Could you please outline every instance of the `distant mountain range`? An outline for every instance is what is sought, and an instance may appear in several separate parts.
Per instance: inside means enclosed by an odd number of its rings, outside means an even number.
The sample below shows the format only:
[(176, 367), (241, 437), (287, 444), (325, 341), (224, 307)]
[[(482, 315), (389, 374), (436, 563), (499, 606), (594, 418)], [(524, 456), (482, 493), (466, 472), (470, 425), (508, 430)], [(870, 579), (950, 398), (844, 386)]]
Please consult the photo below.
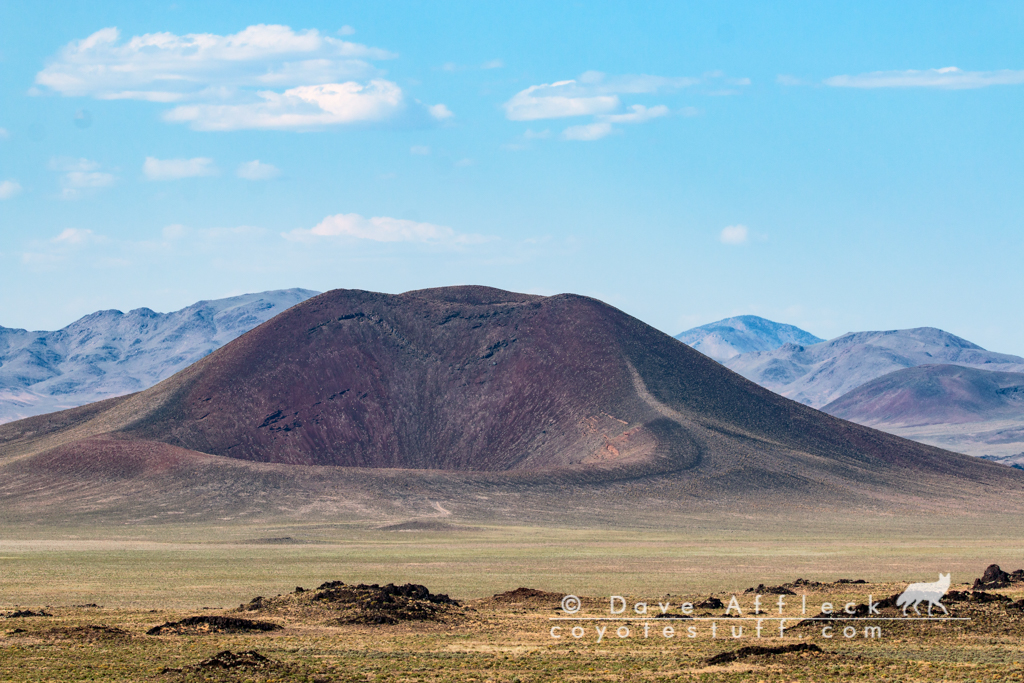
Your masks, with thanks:
[[(1024, 376), (1024, 358), (988, 351), (969, 341), (939, 329), (931, 328), (847, 333), (835, 339), (808, 344), (786, 341), (775, 331), (784, 327), (788, 334), (814, 336), (800, 329), (751, 316), (740, 316), (690, 330), (677, 336), (713, 351), (712, 356), (731, 369), (772, 391), (843, 418), (944, 448), (977, 455), (1010, 458), (1019, 454), (1024, 461), (1024, 400), (1017, 400), (1015, 390)], [(762, 347), (732, 355), (744, 345), (724, 345), (717, 340), (741, 339), (746, 348)]]
[(88, 315), (58, 331), (31, 331), (0, 327), (0, 423), (80, 405), (145, 389), (170, 376), (288, 308), (317, 294), (306, 289), (286, 289), (200, 302), (171, 313), (159, 313), (147, 308), (135, 309), (126, 314), (116, 310), (105, 310)]
[(761, 351), (770, 351), (788, 343), (803, 345), (819, 344), (823, 340), (795, 326), (779, 323), (752, 315), (745, 315), (730, 318), (691, 329), (675, 337), (703, 354), (721, 362), (742, 354)]

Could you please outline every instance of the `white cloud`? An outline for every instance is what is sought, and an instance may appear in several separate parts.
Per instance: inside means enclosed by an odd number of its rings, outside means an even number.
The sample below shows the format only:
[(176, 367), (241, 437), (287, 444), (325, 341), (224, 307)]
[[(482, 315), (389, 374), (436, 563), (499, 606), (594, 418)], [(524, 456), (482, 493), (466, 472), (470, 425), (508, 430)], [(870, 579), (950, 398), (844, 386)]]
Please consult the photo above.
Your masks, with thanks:
[(463, 158), (454, 163), (456, 167), (466, 167), (473, 166), (475, 163), (473, 159), (467, 158)]
[(65, 174), (64, 180), (70, 188), (95, 188), (106, 187), (112, 185), (115, 179), (112, 174), (101, 172), (94, 172), (75, 171)]
[(306, 241), (319, 238), (344, 237), (381, 242), (408, 242), (469, 244), (490, 241), (484, 236), (457, 233), (449, 227), (426, 223), (388, 217), (377, 217), (365, 218), (357, 213), (330, 215), (310, 230), (298, 229), (282, 234), (287, 240)]
[(401, 89), (394, 83), (376, 78), (366, 85), (352, 82), (296, 87), (279, 94), (273, 91), (258, 91), (259, 101), (232, 105), (202, 104), (177, 106), (164, 115), (165, 120), (176, 122), (189, 122), (194, 130), (223, 131), (245, 129), (311, 129), (331, 125), (376, 121), (390, 117), (401, 109), (403, 97)]
[(612, 124), (605, 122), (594, 123), (572, 126), (565, 129), (562, 134), (563, 139), (581, 141), (591, 141), (600, 139), (606, 136), (612, 132)]
[(280, 170), (272, 164), (260, 162), (258, 159), (240, 164), (236, 171), (236, 175), (243, 179), (254, 181), (268, 180), (276, 177), (280, 175)]
[[(67, 96), (87, 96), (107, 100), (127, 99), (179, 104), (164, 115), (166, 121), (188, 123), (197, 130), (234, 130), (243, 128), (300, 129), (381, 119), (391, 115), (401, 102), (401, 90), (396, 84), (380, 79), (380, 71), (369, 62), (397, 57), (389, 51), (323, 35), (314, 29), (299, 31), (280, 25), (253, 25), (233, 35), (153, 33), (122, 40), (117, 28), (105, 28), (86, 38), (67, 44), (36, 77), (36, 86)], [(366, 84), (354, 80), (370, 78)], [(344, 27), (339, 33), (350, 34)]]
[(574, 80), (532, 86), (519, 92), (503, 105), (508, 119), (522, 121), (579, 116), (610, 112), (618, 108), (621, 103), (616, 95), (586, 95), (586, 88), (579, 88)]
[(176, 35), (166, 32), (146, 34), (121, 41), (118, 29), (113, 27), (103, 29), (82, 40), (73, 41), (64, 47), (36, 77), (36, 84), (68, 96), (90, 96), (102, 99), (125, 97), (146, 99), (145, 93), (168, 92), (184, 97), (197, 95), (211, 85), (238, 87), (255, 86), (281, 80), (283, 73), (298, 78), (289, 85), (305, 84), (307, 73), (330, 74), (335, 78), (364, 75), (372, 70), (364, 60), (390, 59), (396, 56), (388, 51), (324, 36), (314, 29), (295, 32), (285, 25), (252, 25), (233, 35), (199, 34)]
[(212, 159), (203, 157), (188, 159), (172, 159), (162, 160), (152, 157), (146, 157), (143, 167), (143, 173), (148, 180), (173, 180), (192, 177), (208, 176), (216, 174), (217, 170)]
[(427, 106), (428, 111), (433, 118), (440, 121), (453, 117), (454, 115), (446, 105), (442, 104)]
[(18, 182), (11, 180), (0, 181), (0, 200), (6, 200), (14, 197), (22, 192), (22, 187)]
[(659, 105), (649, 108), (642, 105), (634, 105), (629, 108), (631, 113), (611, 115), (603, 115), (598, 117), (599, 120), (611, 123), (642, 123), (660, 117), (667, 115), (669, 111), (668, 107), (664, 105)]
[(502, 68), (505, 66), (503, 61), (500, 59), (494, 59), (486, 62), (481, 65), (481, 69), (485, 70)]
[(963, 71), (956, 67), (946, 67), (937, 69), (871, 72), (857, 75), (840, 75), (831, 77), (824, 80), (825, 85), (836, 87), (861, 88), (867, 89), (881, 88), (925, 87), (947, 89), (973, 89), (997, 85), (1011, 85), (1024, 84), (1024, 70), (973, 71)]
[(5, 140), (9, 138), (10, 136), (9, 132), (4, 128), (0, 128), (0, 140)]
[(503, 105), (509, 120), (526, 121), (583, 116), (593, 116), (592, 123), (571, 126), (562, 131), (562, 138), (569, 140), (598, 140), (614, 131), (612, 124), (623, 123), (642, 123), (670, 114), (666, 105), (647, 106), (637, 104), (629, 106), (627, 112), (619, 113), (622, 105), (620, 95), (649, 94), (693, 85), (701, 81), (693, 78), (671, 78), (647, 75), (609, 76), (601, 72), (587, 71), (577, 79), (532, 86), (517, 93)]
[(95, 236), (92, 230), (73, 228), (67, 228), (58, 235), (49, 241), (56, 244), (77, 246), (100, 239)]
[(419, 145), (415, 145), (410, 148), (410, 154), (415, 155), (429, 155), (431, 151), (429, 146)]
[(547, 129), (539, 131), (534, 131), (531, 129), (527, 129), (523, 134), (523, 138), (527, 140), (540, 139), (548, 139), (551, 135), (551, 131)]
[(725, 244), (736, 245), (741, 245), (746, 243), (748, 239), (748, 228), (742, 224), (724, 227), (720, 234), (720, 241)]
[(352, 35), (356, 33), (356, 30), (352, 26), (348, 25), (344, 25), (336, 32), (340, 35)]
[(59, 157), (50, 160), (49, 169), (60, 172), (59, 181), (61, 188), (60, 198), (67, 200), (79, 199), (89, 191), (113, 185), (116, 179), (113, 174), (100, 171), (101, 165), (97, 162), (84, 158), (77, 158)]

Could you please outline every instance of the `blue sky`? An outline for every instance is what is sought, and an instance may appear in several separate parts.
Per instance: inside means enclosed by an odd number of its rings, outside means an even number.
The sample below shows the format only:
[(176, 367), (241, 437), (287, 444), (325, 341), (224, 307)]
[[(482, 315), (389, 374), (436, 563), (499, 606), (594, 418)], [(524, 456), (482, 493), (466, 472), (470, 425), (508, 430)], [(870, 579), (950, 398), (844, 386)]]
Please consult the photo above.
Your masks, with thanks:
[(473, 283), (544, 294), (575, 292), (600, 298), (670, 333), (732, 315), (754, 313), (829, 337), (853, 330), (938, 326), (994, 350), (1024, 355), (1024, 258), (1024, 6), (1020, 3), (647, 3), (307, 3), (0, 2), (0, 326), (52, 330), (96, 309), (177, 309), (200, 299), (285, 287), (356, 288), (392, 292), (439, 285)]

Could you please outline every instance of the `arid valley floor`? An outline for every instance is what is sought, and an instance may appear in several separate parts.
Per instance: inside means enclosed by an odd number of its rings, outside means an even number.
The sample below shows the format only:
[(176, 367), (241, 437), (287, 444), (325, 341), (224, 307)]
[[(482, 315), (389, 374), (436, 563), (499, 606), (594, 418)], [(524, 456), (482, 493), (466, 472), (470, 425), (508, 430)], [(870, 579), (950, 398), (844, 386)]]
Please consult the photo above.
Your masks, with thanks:
[[(476, 526), (430, 520), (378, 528), (359, 523), (149, 526), (116, 531), (84, 528), (4, 528), (0, 554), (0, 681), (152, 680), (301, 681), (668, 681), (673, 680), (818, 681), (848, 678), (901, 681), (1024, 680), (1024, 582), (997, 589), (970, 592), (971, 584), (993, 562), (1010, 572), (1024, 565), (1024, 518), (939, 515), (855, 517), (820, 510), (801, 518), (726, 513), (671, 517), (663, 529), (526, 526)], [(899, 594), (911, 581), (934, 581), (938, 572), (951, 572), (954, 592), (943, 601), (955, 621), (879, 621), (880, 636), (863, 637), (864, 622), (835, 622), (829, 639), (821, 634), (828, 622), (801, 623), (803, 618), (817, 616), (822, 602), (863, 604)], [(414, 605), (388, 624), (387, 610), (365, 594), (342, 603), (315, 590), (333, 580), (348, 584), (423, 584), (432, 595), (447, 594), (460, 604)], [(764, 620), (762, 638), (756, 638), (751, 588), (787, 586), (784, 638), (778, 636), (778, 621)], [(648, 620), (553, 622), (552, 617), (608, 616), (611, 595), (649, 603)], [(159, 625), (218, 616), (273, 624), (267, 632), (201, 623), (148, 633)], [(734, 594), (746, 620), (725, 616), (724, 608), (696, 608), (688, 621), (678, 606), (717, 597), (727, 604)], [(581, 595), (584, 609), (572, 616), (559, 609), (563, 594)], [(763, 619), (778, 616), (777, 594), (762, 596)], [(820, 648), (760, 653), (741, 648), (796, 646)], [(903, 618), (898, 609), (883, 608), (879, 618)], [(712, 656), (737, 652), (734, 660), (715, 664)], [(586, 626), (584, 637), (572, 638), (571, 626)], [(610, 625), (599, 644), (594, 625)], [(842, 628), (855, 624), (858, 635), (844, 638)], [(665, 624), (674, 627), (674, 638), (664, 638)], [(745, 629), (738, 639), (731, 636), (737, 623)], [(626, 625), (629, 637), (612, 636)], [(657, 603), (670, 606), (664, 618)]]

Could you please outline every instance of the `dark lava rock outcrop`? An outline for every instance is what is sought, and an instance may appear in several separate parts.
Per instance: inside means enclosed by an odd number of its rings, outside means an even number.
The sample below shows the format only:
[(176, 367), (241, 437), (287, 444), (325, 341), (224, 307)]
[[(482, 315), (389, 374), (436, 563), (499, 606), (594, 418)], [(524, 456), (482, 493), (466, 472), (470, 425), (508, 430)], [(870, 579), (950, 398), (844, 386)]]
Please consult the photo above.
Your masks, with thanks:
[(172, 634), (176, 635), (210, 633), (266, 632), (283, 629), (278, 624), (231, 617), (202, 615), (187, 618), (177, 622), (168, 622), (152, 628), (147, 631), (147, 635), (163, 635)]
[(322, 583), (316, 590), (306, 590), (299, 587), (292, 593), (272, 598), (257, 597), (247, 604), (239, 605), (238, 612), (249, 611), (298, 615), (314, 619), (326, 619), (339, 624), (395, 624), (405, 621), (442, 621), (462, 615), (461, 603), (443, 594), (433, 594), (424, 586), (415, 584), (393, 585), (363, 584), (349, 585), (339, 580)]

